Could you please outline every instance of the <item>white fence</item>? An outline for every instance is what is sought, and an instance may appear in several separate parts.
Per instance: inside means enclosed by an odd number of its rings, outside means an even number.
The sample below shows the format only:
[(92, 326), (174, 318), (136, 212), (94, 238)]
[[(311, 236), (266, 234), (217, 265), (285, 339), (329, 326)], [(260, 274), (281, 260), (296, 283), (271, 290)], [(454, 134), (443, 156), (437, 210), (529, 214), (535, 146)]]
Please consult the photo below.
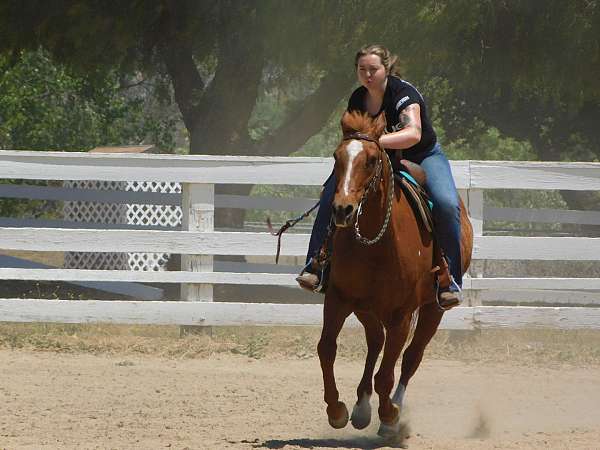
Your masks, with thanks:
[[(279, 304), (259, 304), (212, 302), (212, 284), (296, 286), (292, 274), (213, 272), (213, 255), (274, 255), (276, 240), (267, 233), (221, 232), (213, 230), (214, 205), (250, 209), (259, 208), (301, 210), (309, 203), (304, 199), (274, 199), (214, 195), (214, 184), (320, 185), (330, 172), (333, 160), (321, 158), (281, 158), (100, 154), (48, 152), (0, 151), (0, 179), (49, 180), (149, 181), (182, 183), (182, 194), (91, 191), (23, 185), (0, 185), (0, 197), (63, 200), (84, 199), (114, 203), (182, 204), (183, 221), (181, 229), (110, 229), (58, 221), (35, 222), (0, 217), (0, 250), (182, 253), (182, 272), (143, 272), (107, 270), (0, 268), (0, 280), (41, 280), (184, 283), (183, 297), (194, 302), (161, 301), (89, 301), (22, 299), (0, 299), (0, 321), (91, 322), (174, 324), (187, 325), (262, 324), (318, 324), (321, 320), (321, 305)], [(600, 163), (581, 163), (453, 161), (452, 168), (457, 186), (468, 206), (475, 231), (474, 260), (488, 259), (582, 261), (598, 261), (600, 257), (600, 238), (483, 236), (483, 221), (487, 213), (495, 220), (559, 221), (582, 224), (600, 225), (600, 212), (484, 208), (483, 193), (484, 189), (600, 190)], [(474, 306), (456, 308), (445, 315), (442, 327), (454, 329), (511, 327), (600, 328), (600, 308), (594, 307), (595, 295), (600, 289), (600, 278), (477, 278), (466, 277), (464, 287), (470, 291), (503, 290), (526, 292), (539, 299), (547, 292), (561, 291), (575, 304), (591, 304), (585, 307)], [(286, 234), (283, 240), (282, 255), (301, 256), (305, 254), (309, 237), (304, 234)]]

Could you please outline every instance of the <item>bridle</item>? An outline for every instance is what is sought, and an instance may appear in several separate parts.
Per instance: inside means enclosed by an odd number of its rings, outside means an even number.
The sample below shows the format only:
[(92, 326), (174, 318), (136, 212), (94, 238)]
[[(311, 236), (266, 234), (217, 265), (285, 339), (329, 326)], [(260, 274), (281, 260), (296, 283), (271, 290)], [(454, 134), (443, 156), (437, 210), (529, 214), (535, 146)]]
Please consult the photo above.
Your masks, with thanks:
[[(378, 140), (366, 134), (358, 132), (343, 135), (343, 141), (352, 139), (363, 140), (375, 143), (380, 151), (375, 172), (369, 181), (368, 185), (359, 203), (355, 223), (355, 235), (358, 241), (365, 245), (372, 245), (378, 242), (385, 232), (388, 226), (392, 208), (394, 187), (394, 177), (391, 162), (387, 153), (381, 146)], [(360, 232), (359, 225), (359, 219), (363, 211), (363, 204), (366, 202), (368, 194), (373, 190), (379, 182), (383, 180), (383, 156), (384, 154), (390, 169), (390, 178), (388, 188), (386, 215), (382, 227), (377, 235), (372, 239), (365, 238)]]

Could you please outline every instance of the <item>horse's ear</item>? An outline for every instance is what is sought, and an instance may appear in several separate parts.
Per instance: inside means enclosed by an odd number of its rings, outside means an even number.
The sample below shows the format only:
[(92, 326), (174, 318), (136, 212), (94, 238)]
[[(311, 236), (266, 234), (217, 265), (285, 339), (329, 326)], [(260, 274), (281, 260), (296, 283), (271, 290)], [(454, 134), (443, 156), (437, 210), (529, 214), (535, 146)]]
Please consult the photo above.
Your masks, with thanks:
[(352, 114), (347, 111), (346, 110), (342, 116), (340, 123), (341, 124), (342, 132), (344, 136), (354, 131), (354, 130), (349, 123), (349, 120)]
[(382, 112), (373, 120), (373, 124), (372, 135), (377, 138), (381, 136), (383, 134), (387, 124), (385, 114), (386, 113)]

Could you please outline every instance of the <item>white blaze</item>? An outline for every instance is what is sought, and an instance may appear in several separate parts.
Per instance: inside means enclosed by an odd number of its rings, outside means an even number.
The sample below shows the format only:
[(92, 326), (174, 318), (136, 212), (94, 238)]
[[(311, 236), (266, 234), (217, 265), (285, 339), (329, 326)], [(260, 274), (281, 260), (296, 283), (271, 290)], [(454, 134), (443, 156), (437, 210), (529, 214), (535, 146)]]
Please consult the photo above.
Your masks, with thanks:
[(351, 178), (353, 165), (353, 161), (356, 157), (363, 149), (363, 145), (361, 141), (353, 140), (346, 146), (346, 150), (348, 154), (348, 163), (346, 172), (344, 178), (344, 194), (349, 196), (349, 186)]

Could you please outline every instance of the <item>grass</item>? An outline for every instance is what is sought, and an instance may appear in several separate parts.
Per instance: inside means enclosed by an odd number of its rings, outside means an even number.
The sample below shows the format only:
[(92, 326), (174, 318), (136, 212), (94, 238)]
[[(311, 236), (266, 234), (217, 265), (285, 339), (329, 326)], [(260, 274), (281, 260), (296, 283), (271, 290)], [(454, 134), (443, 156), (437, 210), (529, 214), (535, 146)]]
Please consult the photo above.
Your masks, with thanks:
[[(170, 359), (193, 358), (205, 358), (226, 354), (244, 355), (252, 359), (271, 358), (285, 358), (300, 359), (316, 357), (316, 345), (319, 339), (320, 329), (316, 327), (214, 327), (211, 334), (188, 334), (181, 336), (179, 326), (139, 326), (83, 324), (26, 324), (0, 323), (0, 348), (5, 349), (105, 355), (152, 356)], [(426, 358), (457, 360), (468, 362), (501, 363), (510, 362), (522, 365), (600, 365), (600, 332), (589, 330), (560, 331), (556, 330), (488, 330), (480, 332), (448, 331), (440, 330), (427, 348)], [(362, 329), (347, 329), (342, 331), (338, 343), (338, 357), (349, 360), (363, 360), (366, 350)]]

